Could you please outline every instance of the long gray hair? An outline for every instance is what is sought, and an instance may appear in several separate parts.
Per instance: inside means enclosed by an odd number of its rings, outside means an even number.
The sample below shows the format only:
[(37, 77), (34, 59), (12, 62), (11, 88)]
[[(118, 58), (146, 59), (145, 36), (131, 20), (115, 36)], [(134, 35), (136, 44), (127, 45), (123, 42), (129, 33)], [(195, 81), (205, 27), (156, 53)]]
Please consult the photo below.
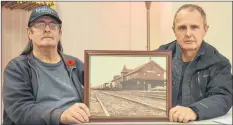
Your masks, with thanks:
[[(32, 52), (33, 48), (33, 45), (32, 40), (29, 40), (27, 45), (23, 51), (20, 55), (27, 55)], [(62, 41), (58, 41), (58, 43), (57, 47), (58, 51), (62, 53), (63, 52), (63, 48), (61, 42)]]

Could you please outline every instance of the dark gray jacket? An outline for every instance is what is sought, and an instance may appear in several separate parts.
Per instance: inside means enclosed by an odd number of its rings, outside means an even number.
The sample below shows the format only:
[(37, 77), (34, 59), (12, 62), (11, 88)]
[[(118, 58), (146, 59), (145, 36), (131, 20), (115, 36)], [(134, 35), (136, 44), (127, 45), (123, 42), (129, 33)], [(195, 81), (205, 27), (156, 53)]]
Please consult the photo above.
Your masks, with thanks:
[[(183, 80), (182, 91), (182, 105), (185, 106), (191, 107), (196, 110), (199, 117), (199, 120), (208, 119), (220, 116), (226, 114), (232, 106), (232, 81), (231, 66), (229, 60), (222, 55), (212, 46), (203, 41), (200, 49), (197, 55), (187, 68), (184, 74)], [(177, 97), (179, 89), (181, 78), (182, 65), (181, 54), (181, 50), (179, 46), (176, 41), (174, 41), (168, 44), (160, 46), (158, 50), (168, 50), (172, 51), (172, 103), (174, 107), (177, 103)]]
[[(60, 115), (64, 110), (53, 108), (51, 109), (35, 103), (37, 93), (38, 85), (37, 75), (35, 71), (33, 62), (31, 59), (31, 55), (26, 56), (22, 55), (15, 58), (10, 61), (6, 67), (4, 71), (4, 77), (3, 93), (4, 111), (3, 124), (10, 125), (30, 125), (28, 124), (35, 125), (35, 124), (42, 125), (48, 125), (59, 124)], [(66, 55), (60, 54), (65, 65), (67, 60), (72, 60), (76, 62), (75, 66), (70, 66), (66, 65), (66, 70), (73, 82), (80, 96), (83, 103), (83, 90), (80, 89), (84, 83), (84, 64), (78, 59), (74, 57)]]

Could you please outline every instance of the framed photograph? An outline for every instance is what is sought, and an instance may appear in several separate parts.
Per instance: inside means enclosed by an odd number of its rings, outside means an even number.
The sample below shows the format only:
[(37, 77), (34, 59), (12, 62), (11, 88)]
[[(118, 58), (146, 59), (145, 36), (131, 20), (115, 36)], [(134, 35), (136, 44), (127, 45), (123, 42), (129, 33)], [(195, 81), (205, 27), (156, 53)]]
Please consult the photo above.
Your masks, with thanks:
[(168, 113), (172, 105), (171, 90), (172, 90), (171, 85), (172, 80), (171, 79), (171, 52), (167, 51), (134, 51), (100, 50), (85, 50), (85, 58), (84, 65), (85, 63), (84, 80), (84, 102), (89, 108), (91, 113), (90, 122), (112, 122), (123, 122), (130, 121), (128, 122), (143, 121), (143, 122), (150, 121), (169, 121)]

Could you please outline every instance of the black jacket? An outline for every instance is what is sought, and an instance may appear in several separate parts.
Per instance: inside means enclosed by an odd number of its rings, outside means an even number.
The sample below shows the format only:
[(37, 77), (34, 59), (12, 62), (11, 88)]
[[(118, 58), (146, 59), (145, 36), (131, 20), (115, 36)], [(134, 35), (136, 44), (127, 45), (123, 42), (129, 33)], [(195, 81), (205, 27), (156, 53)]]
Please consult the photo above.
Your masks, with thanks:
[[(189, 64), (184, 74), (182, 88), (182, 105), (195, 109), (199, 117), (198, 120), (208, 119), (224, 115), (228, 112), (232, 105), (232, 81), (231, 66), (229, 60), (219, 53), (214, 47), (203, 41), (198, 53), (194, 60)], [(181, 52), (180, 46), (178, 45), (177, 41), (173, 41), (173, 42), (160, 46), (158, 50), (168, 50), (172, 51), (172, 103), (174, 107), (177, 103), (177, 99), (180, 84), (182, 67)]]

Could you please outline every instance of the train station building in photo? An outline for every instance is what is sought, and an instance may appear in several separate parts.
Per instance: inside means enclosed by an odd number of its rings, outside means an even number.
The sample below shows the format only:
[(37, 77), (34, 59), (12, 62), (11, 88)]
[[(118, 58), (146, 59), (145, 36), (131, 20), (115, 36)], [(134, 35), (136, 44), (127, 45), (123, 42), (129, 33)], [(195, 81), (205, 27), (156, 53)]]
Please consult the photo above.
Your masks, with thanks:
[(111, 83), (105, 83), (105, 88), (117, 89), (122, 90), (151, 90), (156, 87), (164, 87), (166, 83), (166, 77), (165, 79), (166, 73), (166, 71), (159, 65), (155, 62), (155, 61), (151, 60), (147, 63), (137, 67), (134, 69), (129, 69), (124, 65), (120, 75), (115, 75), (112, 80)]

